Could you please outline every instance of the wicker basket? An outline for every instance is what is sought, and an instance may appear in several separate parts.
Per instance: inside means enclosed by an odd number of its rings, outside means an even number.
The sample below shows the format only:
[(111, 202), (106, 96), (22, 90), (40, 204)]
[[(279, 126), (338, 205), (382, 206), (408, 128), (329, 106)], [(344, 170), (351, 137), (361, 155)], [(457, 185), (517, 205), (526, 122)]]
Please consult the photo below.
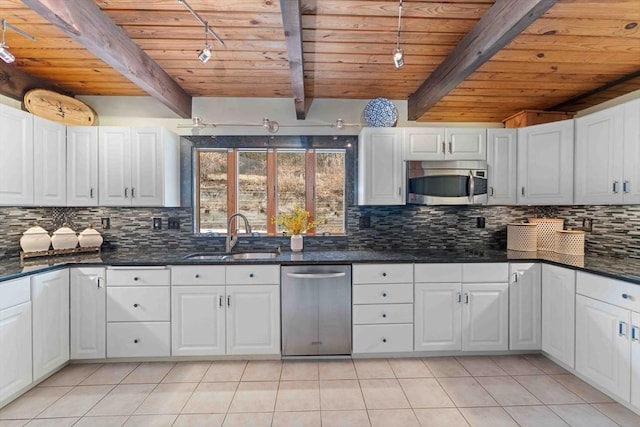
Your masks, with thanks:
[(537, 241), (537, 249), (543, 251), (555, 251), (555, 239), (556, 241), (555, 231), (563, 230), (564, 220), (560, 218), (527, 218), (530, 223), (538, 224), (537, 233), (538, 234)]
[(584, 255), (585, 233), (584, 231), (579, 231), (561, 230), (555, 232), (556, 238), (556, 243), (554, 252), (562, 254), (573, 255)]
[(507, 226), (507, 250), (522, 251), (528, 251), (526, 252), (536, 251), (537, 243), (537, 224), (525, 223), (509, 223)]

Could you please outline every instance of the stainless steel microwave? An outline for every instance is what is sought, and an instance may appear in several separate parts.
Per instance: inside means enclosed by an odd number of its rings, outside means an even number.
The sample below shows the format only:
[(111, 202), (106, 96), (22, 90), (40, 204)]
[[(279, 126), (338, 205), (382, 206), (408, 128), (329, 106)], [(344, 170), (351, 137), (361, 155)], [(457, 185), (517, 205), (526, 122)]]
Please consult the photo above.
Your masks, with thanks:
[(487, 165), (485, 161), (408, 161), (407, 166), (408, 188), (407, 202), (412, 204), (431, 205), (463, 205), (486, 204), (488, 200)]

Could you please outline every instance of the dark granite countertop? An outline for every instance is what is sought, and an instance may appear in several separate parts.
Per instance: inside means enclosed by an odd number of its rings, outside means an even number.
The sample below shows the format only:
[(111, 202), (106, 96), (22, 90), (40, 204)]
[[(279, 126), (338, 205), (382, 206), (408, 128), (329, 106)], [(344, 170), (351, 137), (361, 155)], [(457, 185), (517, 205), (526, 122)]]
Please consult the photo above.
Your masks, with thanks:
[(274, 264), (290, 265), (295, 264), (340, 264), (363, 263), (457, 263), (480, 262), (542, 262), (606, 276), (640, 285), (640, 260), (625, 258), (609, 258), (598, 256), (573, 256), (557, 254), (549, 252), (518, 252), (494, 250), (462, 250), (458, 248), (450, 249), (427, 249), (420, 251), (405, 252), (389, 251), (307, 251), (300, 253), (284, 252), (271, 259), (231, 260), (188, 260), (183, 258), (189, 253), (170, 251), (147, 250), (133, 251), (105, 251), (98, 255), (72, 256), (30, 259), (25, 261), (25, 267), (20, 267), (19, 257), (0, 259), (0, 282), (31, 274), (77, 265), (149, 266), (209, 264), (228, 265)]

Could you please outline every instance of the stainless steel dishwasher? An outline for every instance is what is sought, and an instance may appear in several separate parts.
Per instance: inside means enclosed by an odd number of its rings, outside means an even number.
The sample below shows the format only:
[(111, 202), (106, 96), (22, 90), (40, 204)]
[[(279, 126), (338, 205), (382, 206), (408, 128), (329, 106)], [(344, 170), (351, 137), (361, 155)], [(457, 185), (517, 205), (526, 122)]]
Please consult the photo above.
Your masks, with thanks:
[(281, 276), (282, 356), (311, 356), (350, 355), (352, 342), (351, 337), (351, 265), (319, 265), (317, 266), (294, 266), (282, 267)]

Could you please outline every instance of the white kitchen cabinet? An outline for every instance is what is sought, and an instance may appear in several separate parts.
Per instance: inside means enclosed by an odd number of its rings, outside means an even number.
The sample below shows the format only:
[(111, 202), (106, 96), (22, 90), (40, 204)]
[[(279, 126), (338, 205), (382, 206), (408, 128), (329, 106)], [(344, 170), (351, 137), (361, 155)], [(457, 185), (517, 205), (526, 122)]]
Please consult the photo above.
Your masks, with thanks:
[(543, 264), (542, 269), (542, 351), (548, 354), (571, 368), (574, 368), (575, 356), (575, 296), (576, 284), (575, 271), (565, 268)]
[(632, 311), (631, 316), (631, 384), (631, 404), (637, 408), (640, 408), (640, 314)]
[(66, 157), (66, 126), (62, 124), (34, 116), (33, 120), (34, 136), (34, 204), (38, 206), (66, 206), (66, 176), (67, 172)]
[(517, 140), (517, 198), (518, 204), (533, 205), (571, 205), (573, 201), (573, 184), (574, 124), (573, 120), (567, 120), (526, 127), (518, 129)]
[(69, 273), (67, 269), (31, 276), (32, 319), (33, 359), (33, 378), (35, 382), (66, 363), (69, 359)]
[(0, 289), (0, 350), (0, 400), (0, 407), (10, 399), (19, 393), (32, 382), (32, 356), (31, 323), (30, 278), (22, 278), (2, 283)]
[(165, 206), (172, 207), (179, 206), (180, 199), (179, 156), (179, 140), (178, 136), (162, 128), (101, 127), (99, 131), (99, 195), (100, 205), (107, 206)]
[(609, 204), (640, 203), (640, 198), (638, 165), (640, 161), (640, 141), (638, 120), (640, 120), (640, 99), (610, 108), (576, 119), (575, 186), (575, 203), (580, 204)]
[(488, 180), (488, 205), (515, 205), (517, 201), (517, 129), (487, 129), (487, 158)]
[(461, 283), (415, 283), (415, 351), (433, 351), (460, 350), (462, 346), (462, 326)]
[(79, 267), (70, 269), (70, 359), (102, 359), (106, 357), (106, 301), (105, 268)]
[(480, 283), (468, 284), (464, 283), (462, 287), (463, 296), (462, 317), (462, 351), (496, 351), (508, 349), (508, 316), (509, 312), (508, 283)]
[(509, 300), (509, 350), (541, 350), (541, 320), (542, 288), (541, 265), (536, 263), (514, 263), (510, 265)]
[(226, 344), (225, 310), (226, 302), (224, 286), (172, 286), (171, 312), (172, 344), (172, 356), (191, 356), (222, 355), (226, 353)]
[(630, 400), (631, 383), (630, 372), (630, 339), (631, 311), (581, 295), (576, 295), (576, 355), (575, 368), (577, 372), (614, 395), (626, 401)]
[(98, 127), (93, 126), (68, 126), (67, 132), (67, 206), (98, 206)]
[(34, 201), (33, 144), (33, 116), (26, 112), (0, 104), (0, 150), (2, 154), (0, 158), (0, 205), (13, 206), (33, 205)]
[(405, 186), (406, 169), (402, 157), (402, 129), (392, 128), (363, 128), (360, 134), (358, 148), (359, 153), (358, 170), (358, 205), (404, 205), (406, 197)]
[(280, 354), (280, 301), (278, 285), (235, 285), (226, 287), (226, 346), (227, 354)]
[(404, 160), (416, 160), (420, 161), (431, 160), (486, 160), (486, 129), (474, 128), (439, 128), (417, 127), (415, 128), (403, 128), (403, 134)]

